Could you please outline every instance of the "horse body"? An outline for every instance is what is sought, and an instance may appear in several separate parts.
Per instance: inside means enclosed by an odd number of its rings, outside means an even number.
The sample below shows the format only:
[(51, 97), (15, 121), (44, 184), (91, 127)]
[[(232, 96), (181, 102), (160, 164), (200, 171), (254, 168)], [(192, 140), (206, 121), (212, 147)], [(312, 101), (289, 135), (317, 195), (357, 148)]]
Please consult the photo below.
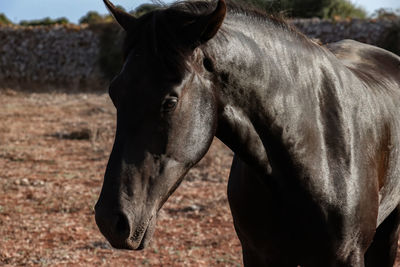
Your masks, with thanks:
[[(327, 45), (328, 47), (341, 61), (350, 70), (358, 77), (364, 86), (363, 91), (370, 95), (370, 100), (365, 101), (370, 103), (369, 116), (365, 118), (365, 123), (360, 129), (372, 129), (365, 138), (365, 145), (377, 144), (370, 149), (376, 153), (372, 154), (368, 158), (375, 170), (375, 176), (378, 180), (379, 192), (379, 211), (376, 225), (380, 225), (385, 218), (389, 216), (390, 212), (394, 210), (400, 198), (399, 183), (400, 171), (398, 167), (399, 161), (399, 126), (398, 113), (400, 106), (400, 61), (399, 57), (389, 52), (379, 48), (350, 40), (346, 40)], [(365, 107), (361, 102), (360, 112), (366, 113)], [(361, 113), (357, 118), (362, 118), (364, 117)], [(362, 92), (356, 94), (360, 96)]]
[[(257, 14), (249, 15), (236, 9), (226, 15), (225, 2), (220, 0), (214, 11), (204, 2), (188, 4), (183, 11), (176, 9), (160, 11), (151, 14), (136, 23), (127, 15), (119, 13), (106, 1), (123, 28), (134, 28), (139, 37), (130, 47), (124, 68), (111, 86), (110, 93), (118, 111), (116, 139), (107, 169), (101, 195), (96, 207), (96, 220), (103, 233), (115, 247), (138, 249), (146, 245), (153, 230), (157, 211), (179, 184), (184, 175), (206, 152), (214, 134), (235, 152), (228, 187), (228, 196), (237, 233), (242, 244), (245, 266), (364, 266), (390, 266), (394, 262), (399, 226), (400, 180), (400, 137), (400, 91), (399, 57), (380, 49), (351, 41), (344, 41), (324, 47), (319, 46), (278, 20), (270, 19)], [(183, 29), (172, 39), (180, 42), (182, 53), (171, 49), (174, 59), (162, 60), (163, 64), (181, 62), (177, 66), (144, 76), (160, 49), (155, 43), (163, 38), (158, 28), (163, 18), (170, 19), (168, 11)], [(133, 110), (138, 107), (147, 110), (147, 118), (139, 118)], [(132, 82), (146, 88), (126, 91)], [(160, 105), (169, 112), (158, 115)], [(141, 105), (142, 98), (148, 100), (148, 107)], [(153, 35), (139, 29), (153, 29)], [(196, 11), (192, 17), (186, 8)], [(147, 26), (129, 27), (142, 23)], [(153, 50), (146, 50), (149, 45)]]
[[(258, 42), (253, 36), (261, 36), (266, 32), (283, 32), (272, 28), (280, 26), (264, 24), (265, 28), (255, 33), (260, 27), (249, 27), (240, 38), (226, 34), (229, 51), (248, 53), (238, 56), (215, 52), (216, 71), (221, 76), (228, 66), (232, 77), (221, 92), (226, 92), (220, 99), (229, 99), (226, 122), (219, 121), (219, 125), (232, 125), (239, 130), (251, 128), (254, 132), (243, 140), (225, 140), (234, 129), (218, 129), (217, 136), (232, 148), (236, 146), (252, 148), (247, 144), (262, 143), (266, 153), (263, 164), (272, 166), (255, 173), (254, 158), (259, 158), (260, 151), (254, 150), (257, 154), (250, 157), (239, 152), (235, 158), (230, 177), (228, 193), (235, 224), (246, 254), (253, 262), (258, 254), (265, 255), (262, 262), (281, 263), (285, 260), (309, 264), (304, 258), (315, 260), (316, 266), (326, 266), (336, 258), (340, 258), (345, 263), (358, 264), (372, 240), (376, 227), (395, 209), (399, 202), (398, 142), (399, 138), (399, 75), (379, 75), (366, 69), (367, 80), (363, 80), (363, 75), (357, 76), (328, 51), (301, 38), (295, 37), (293, 32), (286, 33), (284, 41), (280, 35), (268, 35)], [(357, 43), (357, 50), (367, 56), (374, 52), (383, 53), (394, 62), (400, 63), (398, 57), (379, 49), (365, 46)], [(357, 62), (346, 59), (348, 64), (360, 64), (366, 60), (360, 56)], [(244, 65), (246, 70), (257, 70), (253, 75), (240, 71)], [(230, 47), (242, 44), (252, 49)], [(370, 81), (371, 77), (381, 77), (374, 83)], [(259, 248), (271, 244), (262, 253)], [(269, 259), (271, 255), (281, 255), (276, 259)], [(368, 62), (377, 67), (379, 62)], [(287, 255), (297, 255), (298, 259), (292, 256), (289, 260)], [(247, 140), (250, 135), (257, 140)], [(225, 24), (230, 25), (229, 16)], [(241, 114), (236, 117), (228, 114)]]

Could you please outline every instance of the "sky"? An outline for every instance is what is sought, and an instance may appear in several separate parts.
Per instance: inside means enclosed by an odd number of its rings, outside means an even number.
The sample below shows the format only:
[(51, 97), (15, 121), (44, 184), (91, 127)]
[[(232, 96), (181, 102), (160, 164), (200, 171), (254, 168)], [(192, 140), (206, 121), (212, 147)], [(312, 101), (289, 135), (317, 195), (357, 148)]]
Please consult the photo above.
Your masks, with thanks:
[[(46, 17), (56, 18), (63, 17), (67, 17), (72, 23), (77, 23), (79, 19), (89, 11), (96, 11), (102, 14), (106, 14), (107, 12), (102, 0), (0, 0), (0, 13), (4, 13), (11, 20), (16, 23), (22, 20), (27, 20), (40, 19)], [(370, 15), (377, 9), (382, 8), (390, 8), (395, 9), (400, 8), (400, 0), (352, 0), (356, 5), (364, 7)], [(127, 10), (132, 10), (141, 4), (151, 2), (144, 0), (113, 0), (114, 4), (123, 6)], [(164, 0), (165, 3), (173, 2), (173, 0)]]

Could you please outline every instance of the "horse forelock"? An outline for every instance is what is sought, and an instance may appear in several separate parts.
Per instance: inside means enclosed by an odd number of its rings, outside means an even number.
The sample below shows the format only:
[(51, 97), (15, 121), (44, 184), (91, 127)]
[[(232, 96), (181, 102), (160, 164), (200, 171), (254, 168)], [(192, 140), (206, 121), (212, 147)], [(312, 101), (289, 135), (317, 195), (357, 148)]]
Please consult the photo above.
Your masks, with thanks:
[(155, 62), (159, 68), (168, 69), (177, 69), (182, 70), (186, 68), (185, 63), (186, 51), (176, 42), (177, 36), (172, 26), (168, 24), (168, 19), (165, 15), (164, 10), (155, 10), (139, 18), (135, 27), (129, 32), (126, 35), (123, 48), (124, 59), (126, 60), (133, 49), (136, 54), (141, 54), (147, 58), (149, 62), (151, 61)]

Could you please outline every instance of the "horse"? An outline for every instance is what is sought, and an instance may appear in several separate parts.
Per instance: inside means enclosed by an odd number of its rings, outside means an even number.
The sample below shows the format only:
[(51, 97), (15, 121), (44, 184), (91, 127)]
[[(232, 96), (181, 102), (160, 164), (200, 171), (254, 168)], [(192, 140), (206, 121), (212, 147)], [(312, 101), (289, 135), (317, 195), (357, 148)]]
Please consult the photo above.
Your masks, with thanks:
[(382, 49), (350, 40), (322, 46), (297, 31), (282, 19), (221, 0), (213, 1), (183, 1), (153, 11), (137, 18), (117, 8), (107, 0), (103, 1), (126, 33), (124, 48), (124, 66), (109, 86), (109, 95), (117, 111), (117, 125), (114, 143), (106, 169), (102, 189), (95, 207), (95, 220), (101, 232), (116, 249), (141, 250), (147, 246), (155, 229), (157, 213), (188, 172), (207, 152), (215, 135), (235, 153), (228, 182), (228, 198), (235, 229), (241, 243), (244, 266), (392, 266), (396, 255), (400, 217), (400, 57)]

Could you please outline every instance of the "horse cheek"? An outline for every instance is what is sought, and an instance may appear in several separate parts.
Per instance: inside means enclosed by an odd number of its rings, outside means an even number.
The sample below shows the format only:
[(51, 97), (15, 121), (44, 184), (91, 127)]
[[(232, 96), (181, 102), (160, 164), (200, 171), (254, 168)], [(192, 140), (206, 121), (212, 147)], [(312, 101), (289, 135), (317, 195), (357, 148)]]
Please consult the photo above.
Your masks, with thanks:
[(215, 124), (214, 107), (202, 98), (198, 97), (192, 97), (189, 99), (183, 99), (183, 103), (179, 111), (179, 115), (174, 121), (173, 132), (171, 137), (169, 138), (174, 147), (178, 148), (177, 156), (186, 163), (190, 165), (196, 164), (207, 152), (212, 142), (215, 132)]

